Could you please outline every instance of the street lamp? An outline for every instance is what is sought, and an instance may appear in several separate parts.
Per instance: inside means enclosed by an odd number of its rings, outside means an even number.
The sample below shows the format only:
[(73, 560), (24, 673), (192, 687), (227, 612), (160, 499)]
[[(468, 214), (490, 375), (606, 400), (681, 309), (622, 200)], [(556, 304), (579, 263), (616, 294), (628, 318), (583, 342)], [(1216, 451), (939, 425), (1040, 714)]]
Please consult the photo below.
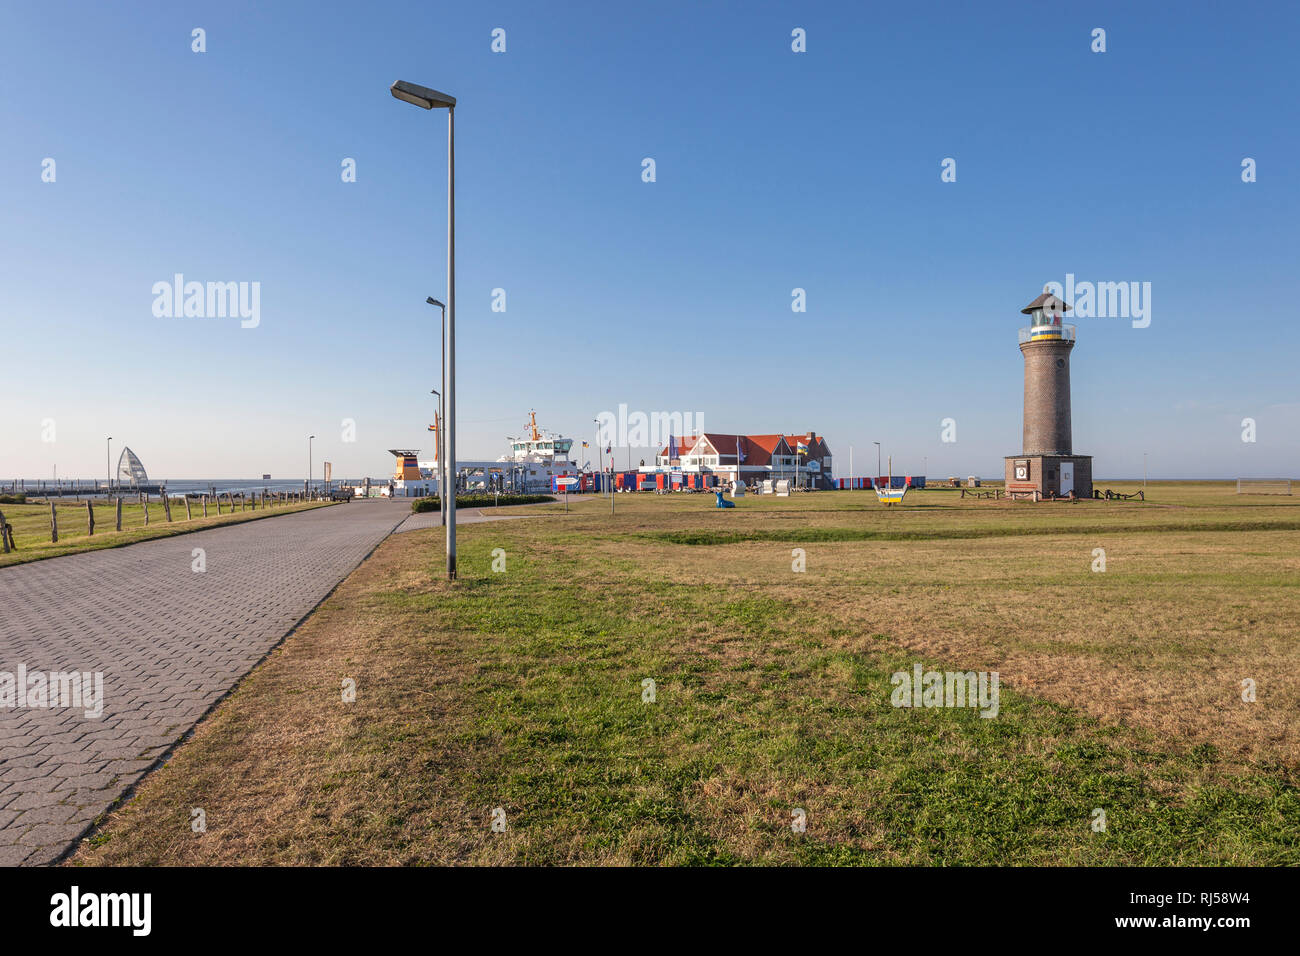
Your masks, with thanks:
[(307, 478), (307, 491), (310, 496), (310, 487), (312, 475), (312, 441), (315, 436), (311, 435), (308, 440), (309, 442), (309, 466)]
[[(454, 244), (455, 228), (454, 195), (454, 118), (455, 98), (431, 89), (403, 81), (397, 81), (389, 88), (393, 97), (426, 110), (445, 107), (448, 111), (448, 188), (447, 221), (447, 298), (444, 346), (446, 361), (442, 391), (445, 410), (443, 425), (445, 432), (446, 472), (454, 485), (455, 469), (455, 270)], [(446, 566), (448, 581), (456, 578), (455, 493), (452, 486), (449, 495), (444, 495), (443, 510), (446, 515)]]
[[(437, 437), (438, 449), (437, 453), (439, 486), (441, 524), (446, 525), (445, 501), (447, 484), (445, 480), (445, 434), (446, 422), (442, 393), (436, 390), (432, 393), (439, 396), (438, 411), (438, 430)], [(441, 332), (440, 339), (442, 364), (441, 365), (440, 386), (446, 387), (446, 305), (430, 296), (426, 298), (426, 303), (439, 307), (441, 311)]]
[(437, 462), (437, 478), (438, 484), (440, 523), (445, 525), (446, 521), (445, 507), (446, 493), (446, 485), (444, 473), (443, 436), (444, 423), (441, 415), (442, 396), (438, 390), (434, 389), (430, 393), (438, 397), (438, 404), (435, 413), (436, 432), (435, 437), (435, 455)]
[(112, 436), (106, 437), (106, 472), (107, 484), (105, 492), (106, 496), (111, 490), (112, 483), (111, 472), (111, 446)]

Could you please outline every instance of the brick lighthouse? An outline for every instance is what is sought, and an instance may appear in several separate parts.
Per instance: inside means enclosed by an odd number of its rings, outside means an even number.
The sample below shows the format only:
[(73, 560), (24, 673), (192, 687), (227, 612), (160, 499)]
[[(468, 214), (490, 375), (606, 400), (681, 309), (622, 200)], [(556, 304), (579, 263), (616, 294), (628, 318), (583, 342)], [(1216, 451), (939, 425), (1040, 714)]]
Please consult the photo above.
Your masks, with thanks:
[(1031, 327), (1019, 329), (1019, 347), (1024, 357), (1023, 453), (1005, 458), (1005, 485), (1008, 495), (1014, 497), (1092, 497), (1092, 456), (1074, 455), (1072, 447), (1070, 379), (1069, 361), (1075, 342), (1075, 326), (1062, 323), (1062, 315), (1072, 307), (1046, 290), (1021, 311), (1031, 317)]

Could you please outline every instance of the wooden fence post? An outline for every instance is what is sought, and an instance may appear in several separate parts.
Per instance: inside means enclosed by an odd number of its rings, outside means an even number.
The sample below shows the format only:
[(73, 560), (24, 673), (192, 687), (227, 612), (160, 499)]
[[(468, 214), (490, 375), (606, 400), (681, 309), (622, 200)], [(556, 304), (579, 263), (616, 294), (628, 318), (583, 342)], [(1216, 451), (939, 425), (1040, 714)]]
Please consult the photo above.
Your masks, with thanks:
[(57, 516), (55, 503), (51, 500), (50, 504), (51, 538), (52, 543), (57, 543), (58, 539)]
[(205, 493), (201, 498), (203, 517), (206, 518), (208, 517), (208, 497)]
[(95, 523), (93, 508), (91, 500), (89, 498), (86, 500), (86, 504), (88, 527), (88, 536), (93, 536)]
[(222, 513), (222, 503), (220, 495), (216, 495), (217, 514), (220, 516)]
[(170, 495), (164, 492), (162, 496), (166, 520), (169, 524), (172, 520), (170, 504)]
[(120, 532), (122, 529), (122, 498), (120, 494), (116, 498), (116, 531)]
[(9, 534), (9, 529), (2, 512), (0, 512), (0, 545), (3, 545), (3, 553), (10, 553)]
[(192, 516), (191, 511), (191, 504), (190, 499), (187, 493), (184, 498), (186, 509), (186, 519), (187, 521), (191, 520)]
[(141, 495), (141, 502), (143, 510), (144, 524), (146, 527), (149, 523), (149, 513), (148, 504), (149, 506), (148, 494)]

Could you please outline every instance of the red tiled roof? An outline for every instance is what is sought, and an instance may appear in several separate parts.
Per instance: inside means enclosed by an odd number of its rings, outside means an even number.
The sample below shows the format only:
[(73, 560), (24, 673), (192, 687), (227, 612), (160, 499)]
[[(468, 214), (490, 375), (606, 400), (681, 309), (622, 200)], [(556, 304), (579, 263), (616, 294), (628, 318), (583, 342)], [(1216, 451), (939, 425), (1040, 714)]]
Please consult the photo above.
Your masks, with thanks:
[(743, 465), (757, 465), (766, 464), (770, 459), (770, 454), (756, 444), (750, 436), (730, 434), (706, 433), (707, 440), (718, 453), (721, 461), (731, 464), (736, 464), (736, 452), (738, 444), (744, 458)]
[(772, 434), (770, 435), (756, 435), (746, 436), (748, 440), (761, 449), (769, 455), (774, 454), (779, 445), (783, 439), (783, 436), (779, 434)]

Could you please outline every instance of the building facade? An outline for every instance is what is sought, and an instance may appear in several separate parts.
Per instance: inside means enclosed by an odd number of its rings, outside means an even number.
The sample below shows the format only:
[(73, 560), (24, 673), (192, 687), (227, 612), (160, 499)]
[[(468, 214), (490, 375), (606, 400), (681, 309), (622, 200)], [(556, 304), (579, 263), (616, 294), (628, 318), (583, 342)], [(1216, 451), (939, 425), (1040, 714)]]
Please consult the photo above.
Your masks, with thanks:
[(643, 467), (641, 471), (667, 471), (680, 468), (683, 474), (714, 474), (722, 482), (743, 481), (748, 485), (765, 480), (789, 480), (792, 486), (817, 490), (827, 490), (833, 487), (833, 458), (826, 440), (813, 431), (802, 435), (767, 434), (763, 435), (743, 435), (724, 433), (703, 433), (676, 439), (673, 447), (663, 447), (656, 457), (656, 465)]

